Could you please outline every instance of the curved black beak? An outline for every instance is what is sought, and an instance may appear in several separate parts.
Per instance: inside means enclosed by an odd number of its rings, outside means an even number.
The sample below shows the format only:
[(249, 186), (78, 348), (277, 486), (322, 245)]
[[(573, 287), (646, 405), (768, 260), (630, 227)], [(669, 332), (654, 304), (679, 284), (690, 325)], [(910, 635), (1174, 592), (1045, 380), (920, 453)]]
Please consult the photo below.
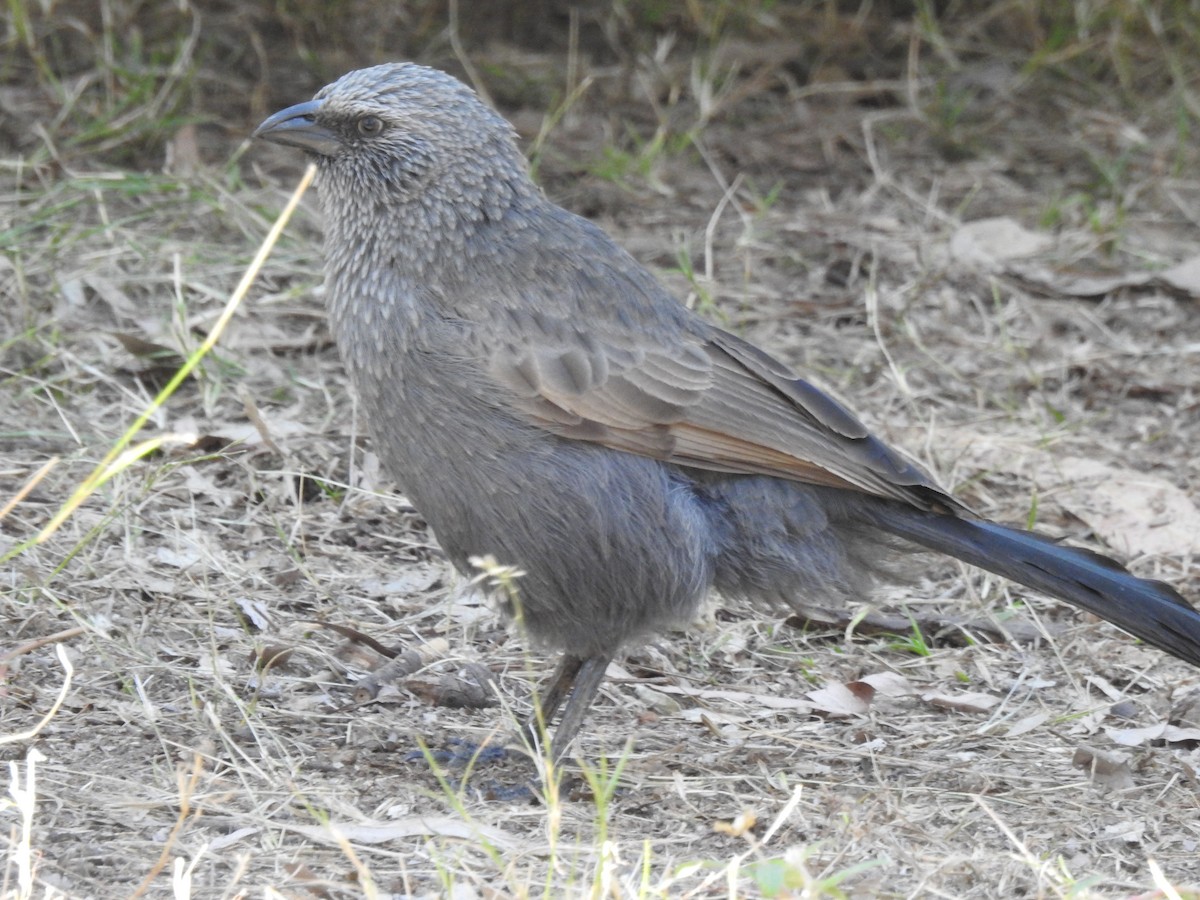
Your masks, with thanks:
[(332, 155), (343, 145), (340, 137), (333, 131), (317, 123), (316, 116), (321, 110), (323, 101), (312, 100), (289, 107), (272, 115), (262, 122), (253, 132), (252, 137), (299, 148), (324, 156)]

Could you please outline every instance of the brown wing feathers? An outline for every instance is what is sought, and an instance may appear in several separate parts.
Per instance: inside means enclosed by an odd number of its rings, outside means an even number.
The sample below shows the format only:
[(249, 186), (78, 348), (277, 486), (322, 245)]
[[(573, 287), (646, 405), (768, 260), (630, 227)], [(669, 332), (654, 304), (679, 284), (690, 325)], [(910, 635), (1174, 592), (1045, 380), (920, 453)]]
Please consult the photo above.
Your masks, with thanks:
[(514, 348), (492, 360), (495, 377), (518, 394), (526, 413), (539, 425), (561, 435), (691, 466), (722, 472), (772, 475), (808, 483), (854, 489), (899, 499), (925, 507), (956, 507), (919, 468), (874, 438), (860, 421), (833, 400), (760, 350), (727, 333), (712, 328), (705, 341), (689, 336), (668, 353), (659, 348), (621, 347), (576, 332), (560, 321), (541, 321), (539, 345)]

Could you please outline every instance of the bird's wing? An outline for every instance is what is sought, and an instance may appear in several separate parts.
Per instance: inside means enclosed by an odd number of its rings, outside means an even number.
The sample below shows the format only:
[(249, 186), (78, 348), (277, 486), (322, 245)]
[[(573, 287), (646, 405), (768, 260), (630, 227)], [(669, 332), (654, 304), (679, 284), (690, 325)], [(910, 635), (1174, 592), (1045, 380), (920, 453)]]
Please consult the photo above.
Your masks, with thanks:
[(524, 336), (535, 332), (538, 337), (492, 349), (489, 368), (493, 377), (516, 396), (517, 406), (530, 420), (554, 433), (697, 468), (730, 473), (763, 474), (813, 484), (848, 488), (900, 500), (928, 509), (963, 511), (919, 467), (874, 437), (856, 417), (837, 402), (756, 347), (714, 327), (678, 334), (674, 340), (636, 338), (627, 329), (611, 337), (538, 316), (537, 328), (519, 330)]

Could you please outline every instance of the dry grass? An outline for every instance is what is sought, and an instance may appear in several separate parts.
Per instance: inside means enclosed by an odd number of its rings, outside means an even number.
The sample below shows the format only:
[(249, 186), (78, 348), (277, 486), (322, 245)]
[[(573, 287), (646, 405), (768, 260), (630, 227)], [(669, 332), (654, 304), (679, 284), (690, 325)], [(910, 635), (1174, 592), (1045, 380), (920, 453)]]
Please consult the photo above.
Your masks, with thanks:
[[(690, 630), (634, 650), (603, 690), (577, 765), (521, 794), (532, 769), (518, 760), (429, 763), (418, 748), (481, 741), (523, 716), (543, 663), (446, 569), (427, 530), (379, 471), (321, 319), (318, 223), (310, 211), (286, 235), (222, 344), (150, 424), (147, 435), (195, 433), (111, 478), (51, 539), (6, 559), (0, 608), (0, 751), (10, 764), (0, 896), (220, 896), (279, 891), (291, 896), (1132, 896), (1196, 896), (1200, 811), (1197, 741), (1155, 742), (1129, 732), (1173, 720), (1195, 729), (1197, 672), (1063, 607), (943, 561), (874, 601), (923, 621), (948, 611), (980, 626), (1033, 623), (1036, 642), (971, 643), (955, 628), (934, 640), (799, 630), (756, 612), (716, 607)], [(438, 3), (406, 6), (406, 53), (454, 67), (457, 46), (531, 142), (542, 132), (537, 172), (552, 196), (595, 218), (706, 313), (817, 375), (986, 514), (1102, 545), (1200, 598), (1195, 542), (1176, 536), (1152, 554), (1154, 506), (1172, 485), (1190, 506), (1199, 478), (1200, 314), (1193, 295), (1151, 283), (1078, 298), (1053, 289), (1069, 271), (1141, 273), (1197, 256), (1196, 71), (1185, 41), (1198, 32), (1190, 3), (1033, 5), (1011, 2), (980, 16), (855, 17), (830, 4), (757, 4), (741, 19), (725, 3), (688, 4), (655, 25), (649, 5), (601, 6), (573, 21), (546, 15), (541, 49), (485, 40), (468, 14), (451, 42)], [(17, 496), (49, 458), (60, 459), (0, 521), (0, 554), (34, 536), (209, 329), (288, 191), (298, 160), (241, 142), (262, 112), (297, 99), (339, 69), (385, 57), (336, 34), (319, 60), (301, 59), (316, 13), (306, 9), (209, 12), (195, 41), (189, 12), (122, 43), (141, 7), (111, 0), (106, 25), (17, 2), (0, 92), (0, 317), (0, 502)], [(1059, 282), (950, 252), (963, 223), (997, 215), (1057, 238), (1040, 256)], [(353, 688), (383, 657), (320, 623), (346, 624), (388, 646), (426, 648), (428, 667), (362, 701)], [(427, 698), (472, 662), (494, 672), (504, 706), (470, 711), (431, 705)], [(860, 710), (836, 715), (826, 690), (882, 673), (902, 676), (911, 691), (881, 690)], [(1115, 485), (1125, 506), (1147, 510), (1121, 547), (1095, 497)], [(1110, 474), (1071, 491), (1079, 458), (1101, 461)]]

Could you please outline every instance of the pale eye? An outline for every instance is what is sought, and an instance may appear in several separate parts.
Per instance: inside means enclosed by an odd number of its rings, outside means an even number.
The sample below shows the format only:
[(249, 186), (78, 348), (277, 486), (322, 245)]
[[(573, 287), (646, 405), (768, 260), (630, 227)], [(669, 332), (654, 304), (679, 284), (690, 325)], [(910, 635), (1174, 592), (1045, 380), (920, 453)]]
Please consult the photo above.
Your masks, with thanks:
[(384, 125), (382, 119), (374, 115), (365, 115), (357, 121), (357, 129), (360, 135), (368, 138), (377, 136), (383, 131)]

